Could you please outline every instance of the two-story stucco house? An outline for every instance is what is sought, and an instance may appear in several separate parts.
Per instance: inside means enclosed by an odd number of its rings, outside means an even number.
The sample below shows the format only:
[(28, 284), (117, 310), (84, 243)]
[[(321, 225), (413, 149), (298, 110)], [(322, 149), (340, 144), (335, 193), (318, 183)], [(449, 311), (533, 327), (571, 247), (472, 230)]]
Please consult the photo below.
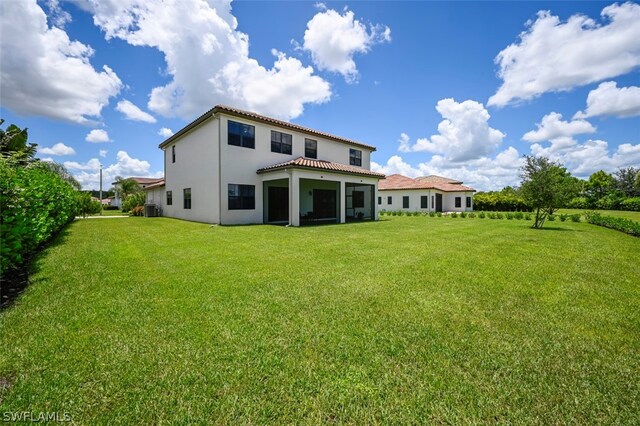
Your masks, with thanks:
[(376, 147), (231, 107), (217, 105), (159, 145), (164, 153), (165, 182), (145, 188), (148, 202), (156, 204), (165, 216), (210, 223), (227, 224), (273, 223), (297, 226), (309, 222), (343, 223), (351, 219), (377, 220), (377, 207), (375, 201), (378, 183), (385, 175), (370, 171), (370, 156)]
[(464, 182), (452, 179), (433, 175), (415, 178), (411, 178), (398, 174), (394, 174), (386, 177), (379, 185), (378, 206), (379, 210), (396, 211), (401, 210), (413, 212), (417, 211), (424, 212), (432, 211), (441, 212), (460, 212), (473, 210), (473, 195), (475, 189), (461, 184)]

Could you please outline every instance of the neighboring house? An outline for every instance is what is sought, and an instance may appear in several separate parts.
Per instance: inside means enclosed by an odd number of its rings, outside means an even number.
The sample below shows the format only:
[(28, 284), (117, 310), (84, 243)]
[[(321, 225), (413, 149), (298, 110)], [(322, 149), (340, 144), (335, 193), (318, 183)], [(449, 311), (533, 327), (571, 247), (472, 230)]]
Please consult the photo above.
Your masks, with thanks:
[[(132, 179), (138, 183), (142, 189), (143, 189), (150, 185), (156, 184), (164, 179), (162, 178), (154, 178), (136, 177), (126, 178), (127, 179)], [(120, 197), (120, 192), (121, 188), (119, 182), (112, 182), (113, 188), (114, 186), (115, 195), (110, 205), (116, 206), (120, 209), (122, 206), (122, 200)]]
[(161, 144), (165, 162), (165, 186), (146, 187), (147, 201), (162, 205), (162, 215), (208, 223), (229, 224), (273, 223), (297, 226), (309, 222), (345, 222), (351, 219), (378, 219), (375, 199), (379, 179), (385, 176), (370, 170), (370, 156), (375, 147), (301, 126), (218, 104)]
[(430, 211), (451, 212), (473, 211), (473, 195), (475, 189), (462, 185), (463, 182), (439, 176), (430, 176), (411, 178), (398, 174), (389, 175), (379, 185), (379, 190), (377, 203), (380, 210), (393, 211), (403, 210), (413, 212), (417, 211), (426, 212)]
[(116, 198), (111, 196), (102, 199), (102, 205), (105, 206), (109, 206), (114, 205), (113, 203), (115, 199)]

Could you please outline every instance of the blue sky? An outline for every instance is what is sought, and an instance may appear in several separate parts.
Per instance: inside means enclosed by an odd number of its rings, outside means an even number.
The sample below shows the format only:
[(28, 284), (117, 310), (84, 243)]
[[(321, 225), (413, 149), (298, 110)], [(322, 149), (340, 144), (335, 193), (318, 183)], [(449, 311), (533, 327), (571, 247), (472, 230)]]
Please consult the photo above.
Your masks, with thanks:
[(97, 188), (99, 164), (103, 166), (107, 183), (116, 176), (162, 176), (163, 163), (158, 144), (216, 103), (224, 103), (375, 145), (373, 170), (416, 176), (434, 173), (460, 179), (482, 191), (519, 183), (518, 170), (524, 154), (545, 155), (566, 165), (573, 174), (584, 178), (601, 169), (611, 172), (627, 166), (640, 167), (640, 11), (639, 3), (581, 2), (302, 2), (181, 0), (177, 1), (47, 1), (21, 0), (1, 3), (0, 116), (10, 123), (29, 128), (31, 141), (39, 144), (39, 157), (63, 163), (88, 188)]

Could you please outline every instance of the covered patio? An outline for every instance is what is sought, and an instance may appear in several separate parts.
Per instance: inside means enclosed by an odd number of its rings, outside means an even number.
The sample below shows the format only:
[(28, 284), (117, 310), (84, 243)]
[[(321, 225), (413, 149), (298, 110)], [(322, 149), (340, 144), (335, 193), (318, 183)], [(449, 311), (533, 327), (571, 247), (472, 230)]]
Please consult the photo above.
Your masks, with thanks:
[(286, 224), (293, 226), (328, 223), (344, 223), (348, 221), (369, 220), (377, 220), (377, 207), (375, 202), (378, 180), (385, 177), (384, 175), (357, 167), (320, 160), (301, 158), (260, 169), (256, 172), (263, 176), (263, 223)]

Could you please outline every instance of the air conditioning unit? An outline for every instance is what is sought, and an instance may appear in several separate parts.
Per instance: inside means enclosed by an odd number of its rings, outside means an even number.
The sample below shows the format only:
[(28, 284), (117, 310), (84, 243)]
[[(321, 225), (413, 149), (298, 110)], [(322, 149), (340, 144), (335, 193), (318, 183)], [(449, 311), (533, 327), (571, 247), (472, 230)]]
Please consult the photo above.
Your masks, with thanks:
[(158, 215), (158, 208), (156, 204), (145, 204), (144, 207), (144, 211), (145, 217), (157, 217)]

